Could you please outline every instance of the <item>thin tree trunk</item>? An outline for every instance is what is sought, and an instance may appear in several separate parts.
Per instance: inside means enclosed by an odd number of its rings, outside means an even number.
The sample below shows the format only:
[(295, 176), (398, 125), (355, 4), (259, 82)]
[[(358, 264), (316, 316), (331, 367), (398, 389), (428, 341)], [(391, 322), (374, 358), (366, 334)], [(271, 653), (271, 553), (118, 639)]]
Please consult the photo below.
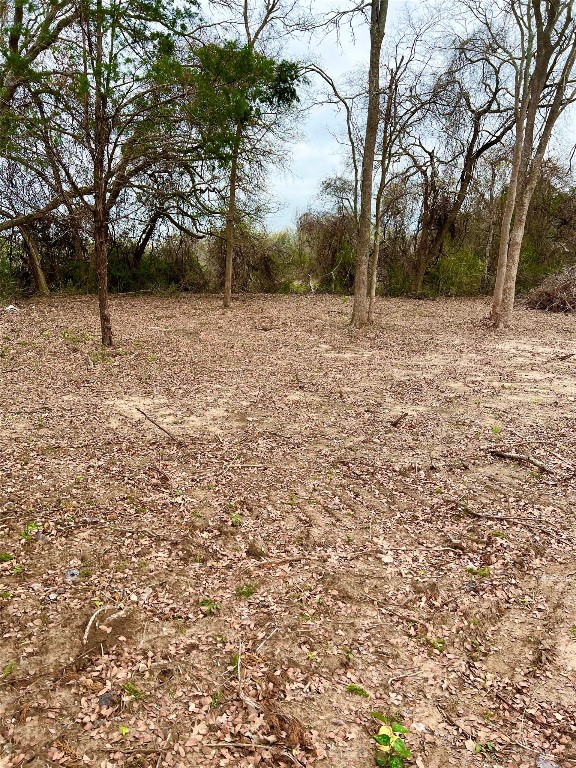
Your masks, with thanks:
[(41, 259), (39, 249), (36, 240), (30, 231), (25, 226), (20, 226), (19, 229), (26, 244), (28, 252), (28, 265), (32, 276), (36, 291), (40, 296), (48, 296), (50, 292), (44, 273), (41, 266)]
[(235, 141), (232, 156), (229, 183), (230, 187), (229, 192), (229, 199), (226, 222), (226, 247), (224, 288), (223, 306), (228, 309), (231, 304), (233, 268), (234, 236), (236, 212), (236, 197), (237, 175), (238, 156), (242, 132), (242, 126), (238, 124), (236, 130)]
[(381, 236), (381, 227), (377, 218), (373, 244), (373, 251), (371, 255), (369, 269), (369, 296), (368, 321), (371, 325), (374, 321), (375, 300), (377, 283), (377, 277)]
[(360, 204), (355, 260), (355, 279), (352, 324), (357, 328), (365, 326), (368, 321), (368, 275), (370, 240), (370, 231), (372, 219), (372, 201), (373, 171), (380, 112), (380, 82), (379, 78), (381, 51), (385, 29), (388, 6), (388, 0), (372, 0), (371, 5), (370, 40), (370, 52), (367, 117), (364, 142), (361, 181)]
[(490, 317), (496, 327), (500, 324), (504, 286), (506, 277), (511, 228), (515, 210), (522, 153), (522, 131), (517, 131), (516, 139), (513, 154), (511, 174), (500, 230), (500, 239), (496, 278)]
[(103, 15), (102, 0), (97, 0), (96, 7), (96, 66), (97, 80), (95, 92), (94, 163), (94, 207), (93, 211), (94, 251), (98, 282), (98, 296), (102, 346), (111, 347), (113, 342), (108, 297), (108, 256), (107, 251), (109, 230), (108, 229), (108, 212), (106, 204), (105, 152), (107, 143), (106, 106), (106, 96), (103, 89), (102, 75), (103, 53)]

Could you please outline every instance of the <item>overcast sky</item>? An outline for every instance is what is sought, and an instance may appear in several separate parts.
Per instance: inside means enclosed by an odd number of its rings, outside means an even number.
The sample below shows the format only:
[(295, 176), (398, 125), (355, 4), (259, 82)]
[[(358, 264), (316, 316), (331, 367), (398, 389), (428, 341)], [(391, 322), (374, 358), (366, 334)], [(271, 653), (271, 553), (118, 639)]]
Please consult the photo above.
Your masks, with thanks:
[[(298, 215), (315, 203), (321, 180), (338, 172), (343, 167), (343, 150), (336, 137), (341, 137), (345, 126), (344, 119), (330, 105), (321, 105), (312, 108), (299, 125), (299, 139), (288, 147), (289, 159), (286, 171), (271, 171), (269, 177), (269, 188), (274, 200), (279, 204), (280, 210), (268, 217), (267, 224), (270, 230), (277, 230), (294, 225)], [(316, 39), (310, 47), (307, 41), (284, 52), (287, 57), (307, 59), (312, 59), (321, 66), (337, 84), (342, 85), (345, 74), (361, 67), (367, 68), (369, 42), (366, 24), (358, 24), (353, 37), (348, 29), (342, 28), (339, 43), (334, 33), (322, 40)], [(395, 23), (406, 6), (405, 0), (390, 0), (387, 29), (392, 34)], [(324, 4), (328, 9), (334, 4), (329, 0), (317, 0), (314, 7), (318, 9)], [(319, 94), (325, 93), (327, 89), (318, 82), (317, 89)]]

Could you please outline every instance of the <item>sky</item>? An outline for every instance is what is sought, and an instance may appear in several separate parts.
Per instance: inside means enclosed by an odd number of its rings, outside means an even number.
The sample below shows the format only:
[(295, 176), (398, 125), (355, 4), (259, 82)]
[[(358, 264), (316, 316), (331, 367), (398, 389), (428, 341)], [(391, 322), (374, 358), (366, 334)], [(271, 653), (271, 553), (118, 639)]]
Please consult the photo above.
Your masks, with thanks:
[[(343, 169), (344, 148), (338, 143), (338, 137), (342, 138), (345, 125), (343, 116), (338, 114), (333, 106), (321, 104), (311, 108), (298, 124), (298, 139), (287, 147), (288, 159), (285, 170), (270, 170), (268, 187), (278, 210), (268, 216), (266, 223), (271, 232), (295, 226), (297, 217), (309, 208), (318, 205), (318, 194), (321, 181), (327, 177), (334, 175)], [(323, 39), (313, 40), (311, 46), (307, 40), (287, 47), (283, 54), (292, 58), (312, 59), (326, 71), (338, 85), (342, 87), (346, 73), (360, 68), (367, 69), (369, 46), (367, 27), (361, 22), (352, 34), (346, 27), (342, 28), (339, 42), (334, 32)], [(390, 0), (386, 30), (393, 35), (393, 27), (406, 4), (403, 0)], [(334, 4), (328, 0), (317, 0), (315, 4), (316, 11), (325, 5), (327, 9)], [(316, 91), (320, 97), (326, 91), (326, 87), (318, 81)]]

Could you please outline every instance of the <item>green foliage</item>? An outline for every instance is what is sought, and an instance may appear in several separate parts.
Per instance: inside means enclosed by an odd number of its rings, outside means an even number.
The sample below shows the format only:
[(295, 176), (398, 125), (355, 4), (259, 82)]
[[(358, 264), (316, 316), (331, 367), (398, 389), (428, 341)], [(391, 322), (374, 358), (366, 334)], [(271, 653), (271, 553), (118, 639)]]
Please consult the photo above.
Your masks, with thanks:
[(0, 552), (0, 563), (3, 563), (11, 561), (14, 559), (14, 555), (9, 553), (4, 553)]
[(217, 691), (212, 695), (210, 703), (210, 709), (212, 710), (216, 709), (220, 707), (224, 701), (224, 695), (221, 691)]
[(480, 743), (480, 742), (475, 745), (474, 754), (491, 753), (498, 751), (496, 747), (493, 743), (489, 742)]
[(136, 686), (130, 682), (126, 682), (123, 686), (124, 691), (135, 700), (142, 700), (146, 698), (146, 696), (143, 691), (142, 691)]
[(20, 534), (21, 538), (25, 539), (27, 541), (31, 540), (34, 534), (38, 531), (39, 527), (36, 522), (31, 521), (26, 524), (24, 530)]
[(252, 596), (256, 591), (258, 587), (254, 584), (248, 584), (241, 586), (237, 587), (235, 591), (236, 596), (242, 598), (248, 598)]
[(474, 576), (481, 578), (486, 578), (490, 576), (490, 568), (485, 566), (477, 568), (470, 566), (466, 568), (466, 572)]
[(391, 719), (376, 712), (372, 712), (370, 715), (383, 724), (376, 735), (373, 738), (377, 746), (377, 751), (374, 756), (376, 765), (386, 768), (403, 768), (405, 760), (412, 756), (402, 737), (404, 734), (408, 733), (408, 729), (401, 724), (392, 720)]
[(2, 671), (2, 675), (4, 678), (8, 677), (14, 672), (15, 668), (15, 662), (13, 661), (9, 661), (4, 667)]
[(430, 283), (437, 286), (437, 293), (441, 295), (474, 295), (481, 292), (484, 272), (484, 264), (469, 245), (464, 244), (457, 246), (447, 242), (444, 253), (430, 273)]
[(351, 684), (346, 687), (347, 692), (366, 698), (369, 698), (370, 694), (362, 687), (355, 684)]
[(194, 84), (194, 97), (189, 106), (189, 117), (200, 132), (203, 147), (207, 157), (226, 167), (231, 161), (233, 154), (239, 151), (243, 132), (251, 126), (270, 122), (271, 115), (290, 108), (298, 99), (296, 87), (301, 77), (297, 63), (286, 61), (277, 61), (256, 51), (249, 45), (241, 45), (233, 40), (223, 44), (209, 43), (196, 50), (197, 66), (190, 74)]
[(570, 629), (570, 631), (569, 631), (572, 638), (576, 639), (576, 624), (574, 624)]
[(199, 604), (202, 612), (205, 616), (210, 616), (217, 612), (221, 610), (221, 606), (213, 600), (209, 599), (202, 599)]

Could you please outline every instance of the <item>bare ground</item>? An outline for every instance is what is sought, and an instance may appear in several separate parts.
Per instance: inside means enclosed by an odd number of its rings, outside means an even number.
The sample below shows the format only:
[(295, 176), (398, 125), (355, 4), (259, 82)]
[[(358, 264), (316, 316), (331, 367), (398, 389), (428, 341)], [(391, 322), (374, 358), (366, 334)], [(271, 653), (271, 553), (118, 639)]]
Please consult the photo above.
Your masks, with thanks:
[[(362, 768), (373, 765), (374, 711), (400, 719), (410, 728), (411, 766), (534, 767), (540, 754), (563, 766), (576, 766), (576, 356), (575, 318), (518, 310), (513, 331), (496, 335), (482, 323), (488, 307), (480, 301), (381, 301), (375, 328), (356, 333), (347, 326), (350, 305), (335, 297), (255, 297), (239, 300), (224, 314), (216, 297), (114, 298), (117, 347), (101, 351), (93, 299), (74, 298), (24, 304), (18, 313), (0, 312), (0, 548), (0, 571), (0, 766), (314, 766)], [(535, 463), (498, 457), (490, 451), (528, 455)], [(366, 697), (346, 690), (360, 685)]]

